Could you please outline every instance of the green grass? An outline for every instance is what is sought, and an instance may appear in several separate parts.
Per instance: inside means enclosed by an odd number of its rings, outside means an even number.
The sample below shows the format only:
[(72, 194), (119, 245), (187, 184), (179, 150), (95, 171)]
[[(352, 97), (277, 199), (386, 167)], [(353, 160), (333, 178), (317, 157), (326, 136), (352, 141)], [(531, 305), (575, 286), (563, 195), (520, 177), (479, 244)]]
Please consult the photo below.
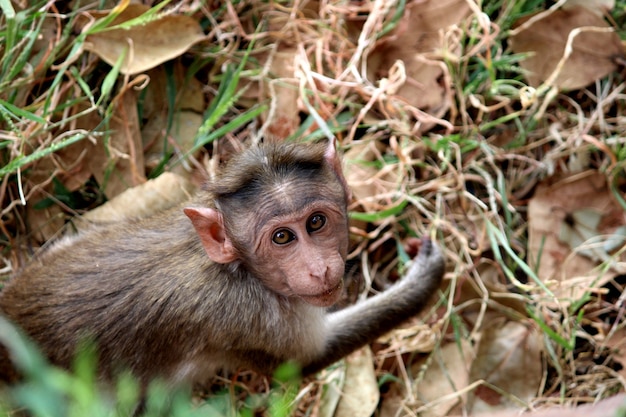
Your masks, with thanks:
[[(82, 417), (87, 415), (95, 417), (125, 417), (133, 414), (140, 404), (141, 389), (137, 381), (129, 374), (121, 374), (113, 386), (104, 385), (98, 381), (96, 374), (96, 348), (83, 348), (77, 357), (73, 369), (68, 371), (49, 365), (35, 346), (4, 318), (0, 316), (0, 341), (10, 352), (20, 372), (26, 379), (0, 392), (0, 415), (10, 415), (13, 410), (18, 410), (34, 417)], [(243, 404), (236, 406), (228, 392), (217, 393), (203, 403), (194, 405), (189, 390), (181, 389), (176, 390), (159, 381), (154, 381), (146, 390), (144, 410), (138, 415), (144, 417), (169, 417), (230, 416), (251, 417), (257, 410), (266, 410), (269, 417), (284, 417), (290, 415), (297, 390), (299, 379), (299, 372), (296, 366), (286, 364), (275, 372), (272, 393), (268, 396), (250, 395)]]

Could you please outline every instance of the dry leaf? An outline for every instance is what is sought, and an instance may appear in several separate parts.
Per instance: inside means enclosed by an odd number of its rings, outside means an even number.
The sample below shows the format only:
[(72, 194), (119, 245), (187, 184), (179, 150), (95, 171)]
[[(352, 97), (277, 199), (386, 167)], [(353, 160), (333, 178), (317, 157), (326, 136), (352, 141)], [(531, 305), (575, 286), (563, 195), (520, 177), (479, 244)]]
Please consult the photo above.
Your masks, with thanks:
[[(516, 53), (530, 53), (529, 57), (522, 61), (520, 65), (529, 72), (527, 76), (529, 83), (534, 86), (538, 86), (550, 78), (565, 53), (565, 48), (571, 32), (579, 28), (591, 27), (606, 31), (611, 27), (600, 17), (586, 7), (573, 7), (566, 9), (558, 9), (518, 33), (513, 34), (509, 39), (512, 50)], [(568, 57), (553, 83), (563, 89), (576, 89), (581, 88), (616, 70), (615, 58), (624, 57), (624, 50), (619, 37), (615, 32), (592, 31), (585, 29), (574, 38), (571, 55)], [(515, 26), (519, 27), (535, 15), (531, 15), (517, 21)]]
[(386, 195), (397, 189), (400, 180), (394, 164), (387, 163), (381, 165), (385, 167), (381, 171), (373, 162), (382, 159), (381, 152), (384, 152), (384, 145), (379, 141), (365, 137), (358, 143), (354, 143), (344, 155), (343, 159), (346, 163), (345, 172), (347, 181), (349, 185), (355, 200), (359, 202), (363, 207), (365, 212), (377, 211), (381, 209), (379, 201), (373, 201), (371, 197), (381, 194)]
[(394, 352), (399, 353), (415, 352), (428, 353), (434, 350), (440, 337), (440, 330), (439, 326), (432, 326), (423, 323), (419, 323), (414, 325), (400, 327), (392, 330), (379, 338), (378, 341), (390, 347), (383, 349), (378, 353), (382, 354)]
[(35, 209), (33, 204), (27, 204), (26, 209), (26, 217), (28, 218), (31, 236), (38, 242), (45, 242), (58, 235), (59, 231), (63, 228), (66, 220), (66, 216), (60, 206), (56, 204), (42, 209)]
[[(443, 74), (442, 50), (445, 46), (443, 33), (445, 29), (460, 22), (469, 14), (470, 10), (466, 0), (427, 0), (410, 2), (407, 6), (406, 10), (396, 30), (376, 47), (369, 56), (368, 63), (369, 78), (376, 79), (387, 76), (394, 63), (399, 60), (404, 63), (407, 80), (397, 91), (397, 95), (415, 107), (439, 117), (447, 111), (450, 105), (448, 91), (439, 81)], [(447, 55), (455, 52), (447, 49)]]
[(276, 50), (263, 51), (254, 55), (254, 61), (259, 63), (258, 65), (264, 68), (268, 68), (268, 77), (263, 77), (259, 80), (254, 80), (247, 82), (241, 82), (238, 88), (240, 96), (239, 103), (245, 106), (251, 107), (263, 101), (271, 101), (270, 110), (263, 113), (266, 139), (279, 142), (296, 132), (301, 123), (298, 83), (296, 72), (296, 59), (298, 52), (297, 47), (286, 46), (284, 41)]
[[(469, 366), (475, 356), (475, 352), (469, 341), (461, 338), (458, 342), (445, 344), (440, 350), (434, 352), (433, 355), (439, 355), (438, 360), (432, 361), (423, 376), (413, 388), (418, 399), (426, 403), (437, 401), (433, 407), (428, 408), (419, 415), (425, 417), (437, 417), (444, 416), (461, 401), (461, 394), (457, 397), (453, 395), (467, 387), (469, 380)], [(418, 374), (424, 363), (416, 363), (412, 369), (414, 374)], [(439, 401), (444, 396), (451, 396), (446, 401)]]
[[(584, 228), (573, 214), (592, 211), (603, 214), (598, 223), (592, 224), (592, 229), (597, 231), (598, 235), (611, 235), (622, 226), (626, 225), (626, 219), (620, 206), (613, 198), (606, 182), (606, 177), (598, 172), (563, 179), (555, 183), (544, 182), (539, 184), (535, 193), (528, 206), (529, 230), (529, 264), (543, 281), (556, 280), (558, 287), (552, 289), (558, 297), (570, 297), (577, 300), (586, 291), (593, 282), (601, 278), (595, 285), (602, 286), (617, 273), (626, 273), (625, 259), (611, 260), (611, 269), (605, 272), (596, 269), (598, 262), (584, 254), (589, 254), (588, 248), (581, 246), (581, 240), (573, 240), (572, 236), (584, 237), (589, 235), (580, 233)], [(567, 235), (563, 230), (572, 227), (576, 230), (570, 231), (570, 242), (561, 241)], [(602, 250), (602, 246), (611, 240), (604, 239), (597, 242), (598, 250)]]
[[(518, 322), (507, 322), (502, 325), (504, 319), (493, 322), (483, 330), (479, 344), (476, 358), (472, 363), (470, 373), (470, 381), (482, 380), (523, 401), (529, 401), (537, 396), (541, 384), (542, 374), (541, 356), (543, 348), (543, 342), (542, 335), (531, 327)], [(519, 403), (485, 385), (481, 385), (469, 395), (470, 410), (474, 413), (492, 411), (509, 408), (519, 408)]]
[(334, 417), (367, 417), (372, 416), (379, 402), (380, 393), (373, 365), (373, 355), (368, 345), (346, 357), (346, 369), (345, 382), (340, 399), (335, 412)]
[[(95, 177), (101, 187), (108, 198), (116, 196), (127, 188), (145, 182), (143, 148), (139, 129), (136, 98), (134, 91), (125, 91), (122, 96), (118, 97), (109, 126), (111, 133), (108, 141), (100, 134), (91, 140), (87, 139), (80, 141), (57, 152), (49, 158), (45, 159), (40, 163), (41, 175), (48, 177), (54, 170), (57, 177), (69, 191), (74, 191), (82, 187), (91, 176)], [(95, 131), (102, 122), (101, 117), (94, 111), (75, 120), (71, 128), (89, 131)], [(85, 110), (80, 104), (72, 110), (76, 113)], [(107, 178), (107, 173), (111, 165), (116, 165), (111, 169), (111, 173)], [(31, 175), (33, 179), (38, 178)]]
[[(154, 168), (162, 162), (165, 145), (170, 150), (175, 146), (182, 154), (190, 150), (197, 132), (203, 121), (203, 114), (206, 107), (206, 102), (202, 84), (195, 78), (188, 78), (185, 73), (185, 68), (177, 61), (173, 66), (173, 78), (176, 94), (175, 109), (170, 109), (170, 103), (167, 96), (163, 93), (167, 88), (168, 79), (163, 67), (157, 67), (147, 72), (150, 82), (144, 90), (143, 126), (141, 132), (145, 153), (146, 164), (149, 170)], [(189, 176), (182, 164), (177, 164), (172, 170), (184, 176)], [(172, 111), (173, 117), (171, 129), (167, 133), (168, 121), (168, 115)], [(163, 136), (169, 133), (168, 137)]]
[(196, 135), (203, 123), (204, 119), (203, 115), (192, 111), (179, 111), (174, 118), (171, 134), (175, 141), (181, 152), (186, 152), (193, 148)]
[[(106, 203), (86, 213), (81, 219), (94, 223), (107, 223), (116, 222), (131, 218), (144, 218), (165, 210), (189, 199), (195, 190), (193, 184), (187, 179), (173, 173), (166, 172), (158, 177), (136, 187), (130, 188)], [(79, 222), (79, 227), (83, 224)]]
[[(45, 242), (57, 235), (66, 222), (66, 212), (57, 204), (41, 209), (34, 209), (34, 203), (54, 195), (54, 188), (50, 180), (53, 175), (69, 192), (79, 190), (92, 175), (92, 159), (98, 152), (103, 151), (96, 146), (95, 141), (86, 138), (37, 161), (30, 170), (28, 177), (29, 188), (39, 186), (48, 181), (47, 185), (32, 195), (26, 209), (32, 236), (37, 242)], [(87, 131), (93, 131), (103, 121), (96, 111), (86, 114), (75, 120), (72, 129)], [(88, 110), (80, 104), (71, 110), (71, 115)]]
[(300, 124), (299, 108), (298, 103), (299, 92), (294, 81), (295, 77), (295, 61), (297, 50), (295, 47), (287, 47), (280, 50), (273, 55), (271, 63), (270, 72), (274, 78), (268, 82), (266, 80), (266, 90), (272, 101), (272, 110), (269, 115), (271, 119), (267, 122), (267, 134), (272, 138), (276, 140), (281, 140), (285, 139), (295, 132)]
[[(148, 70), (162, 63), (179, 56), (186, 51), (194, 44), (206, 38), (197, 21), (190, 17), (182, 15), (164, 15), (157, 19), (143, 25), (137, 25), (127, 29), (114, 29), (88, 35), (85, 42), (85, 49), (93, 52), (102, 58), (107, 63), (113, 66), (121, 55), (126, 53), (121, 69), (124, 74), (137, 74)], [(137, 17), (149, 10), (149, 6), (138, 4), (131, 4), (113, 21), (112, 27)], [(88, 12), (94, 19), (103, 16), (103, 12)]]
[(546, 409), (535, 411), (525, 414), (520, 414), (519, 410), (511, 411), (505, 411), (478, 415), (475, 417), (567, 417), (612, 417), (623, 416), (623, 410), (626, 405), (626, 396), (622, 394), (603, 400), (595, 404), (587, 404), (576, 407), (553, 407), (550, 409)]
[[(603, 233), (600, 229), (601, 222), (607, 213), (602, 213), (597, 210), (589, 209), (585, 208), (568, 214), (565, 219), (561, 223), (559, 233), (559, 241), (566, 244), (573, 250), (578, 250), (578, 253), (597, 262), (611, 262), (611, 252), (623, 246), (626, 240), (624, 233), (626, 226), (619, 227), (611, 233)], [(594, 245), (585, 245), (585, 243), (592, 240), (594, 241)]]
[(626, 329), (621, 327), (617, 329), (616, 328), (615, 332), (606, 337), (606, 339), (602, 341), (602, 346), (605, 346), (611, 350), (611, 358), (617, 362), (622, 366), (622, 369), (617, 372), (622, 377), (620, 378), (626, 379)]
[(573, 8), (579, 6), (585, 7), (595, 14), (601, 17), (611, 10), (615, 7), (615, 0), (568, 0), (562, 5), (563, 9), (568, 9)]
[[(49, 177), (53, 171), (57, 179), (62, 183), (64, 187), (70, 191), (75, 191), (81, 188), (92, 175), (92, 158), (98, 151), (95, 138), (87, 138), (71, 145), (56, 152), (49, 157), (38, 162), (29, 177), (33, 182), (38, 183)], [(95, 110), (83, 115), (64, 128), (71, 130), (84, 131), (87, 132), (96, 131), (102, 122), (102, 118)], [(71, 116), (89, 110), (86, 106), (80, 104), (73, 107), (70, 111)]]
[[(109, 140), (105, 142), (102, 138), (98, 138), (98, 147), (101, 149), (90, 158), (92, 172), (108, 198), (112, 198), (127, 189), (145, 182), (145, 168), (143, 147), (137, 111), (137, 99), (134, 91), (127, 90), (118, 98), (110, 124), (111, 133)], [(114, 165), (111, 174), (107, 176), (110, 165)], [(102, 151), (105, 146), (106, 150)]]

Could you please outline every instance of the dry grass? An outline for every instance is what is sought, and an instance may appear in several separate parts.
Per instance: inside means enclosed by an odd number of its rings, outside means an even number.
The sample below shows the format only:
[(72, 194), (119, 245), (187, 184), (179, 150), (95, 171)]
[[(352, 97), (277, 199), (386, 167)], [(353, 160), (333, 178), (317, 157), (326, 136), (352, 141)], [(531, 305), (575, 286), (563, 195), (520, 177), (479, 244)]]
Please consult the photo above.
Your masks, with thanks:
[[(121, 75), (93, 54), (72, 55), (74, 17), (96, 6), (88, 5), (76, 12), (53, 3), (41, 4), (42, 16), (29, 11), (23, 27), (41, 35), (30, 46), (27, 36), (1, 45), (0, 111), (1, 201), (2, 272), (7, 275), (25, 262), (41, 243), (53, 238), (70, 216), (83, 213), (117, 194), (112, 178), (121, 177), (119, 188), (143, 183), (147, 176), (169, 169), (197, 183), (233, 151), (264, 136), (278, 140), (305, 139), (336, 135), (346, 153), (346, 175), (354, 190), (351, 265), (354, 292), (349, 301), (382, 289), (396, 278), (407, 257), (398, 243), (408, 236), (430, 235), (445, 248), (448, 264), (446, 287), (428, 314), (375, 346), (375, 373), (384, 392), (379, 414), (446, 415), (490, 398), (520, 406), (587, 402), (623, 390), (626, 374), (619, 372), (623, 356), (622, 247), (611, 249), (605, 259), (592, 259), (592, 270), (573, 269), (548, 276), (541, 259), (560, 259), (542, 245), (541, 229), (529, 214), (539, 186), (569, 184), (597, 175), (604, 180), (596, 191), (619, 209), (611, 218), (613, 229), (597, 227), (594, 235), (610, 234), (625, 223), (624, 176), (626, 133), (623, 72), (615, 71), (582, 88), (563, 93), (547, 82), (534, 88), (527, 85), (517, 56), (507, 46), (512, 25), (519, 17), (537, 10), (542, 2), (487, 2), (480, 7), (472, 2), (390, 2), (382, 0), (363, 2), (298, 1), (281, 3), (249, 1), (201, 4), (187, 0), (166, 6), (167, 12), (186, 14), (204, 25), (207, 38), (169, 64), (148, 72), (152, 90), (145, 75)], [(508, 368), (483, 363), (489, 339), (514, 338), (520, 326), (528, 331), (509, 351), (516, 368), (532, 360), (541, 365), (525, 386), (499, 386), (499, 381), (525, 377)], [(219, 121), (204, 128), (208, 133), (224, 127), (219, 138), (195, 147), (172, 127), (183, 110), (203, 113), (209, 103), (223, 100)], [(217, 387), (226, 387), (233, 402), (240, 405), (271, 392), (266, 379), (244, 373), (231, 381), (216, 381)], [(305, 381), (297, 398), (295, 415), (323, 415), (323, 391), (333, 373)], [(431, 377), (426, 368), (438, 368), (454, 385), (436, 399), (421, 390)], [(580, 209), (556, 198), (549, 210), (562, 213), (551, 231), (557, 235)], [(226, 67), (239, 65), (250, 50), (236, 90), (219, 90)], [(460, 346), (464, 375), (449, 367), (453, 356), (445, 346)], [(564, 265), (582, 251), (561, 241)], [(14, 23), (5, 13), (0, 23), (6, 37)], [(612, 18), (621, 23), (624, 6), (621, 2)], [(151, 152), (155, 141), (166, 143), (166, 150)], [(189, 92), (188, 85), (200, 86), (201, 98)], [(247, 111), (258, 111), (261, 116), (244, 120)], [(444, 17), (431, 13), (431, 8), (445, 10)], [(433, 16), (427, 23), (419, 20), (421, 14)], [(142, 118), (128, 116), (139, 107)], [(103, 140), (115, 145), (96, 149)], [(101, 163), (99, 172), (85, 166)], [(541, 244), (531, 246), (532, 233)], [(432, 31), (419, 32), (428, 22)], [(55, 155), (50, 151), (70, 144)], [(581, 275), (599, 278), (580, 281)], [(575, 294), (568, 287), (586, 290)]]

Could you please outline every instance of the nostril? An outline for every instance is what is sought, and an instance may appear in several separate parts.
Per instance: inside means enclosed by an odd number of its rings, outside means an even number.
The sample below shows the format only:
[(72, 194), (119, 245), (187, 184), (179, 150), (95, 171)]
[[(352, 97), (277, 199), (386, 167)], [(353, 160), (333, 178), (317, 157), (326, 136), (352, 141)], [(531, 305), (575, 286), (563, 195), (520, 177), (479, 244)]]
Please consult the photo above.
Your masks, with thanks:
[(320, 270), (316, 271), (311, 271), (309, 274), (312, 279), (325, 283), (328, 282), (328, 278), (330, 277), (330, 270), (328, 266), (324, 266), (322, 270), (320, 267)]

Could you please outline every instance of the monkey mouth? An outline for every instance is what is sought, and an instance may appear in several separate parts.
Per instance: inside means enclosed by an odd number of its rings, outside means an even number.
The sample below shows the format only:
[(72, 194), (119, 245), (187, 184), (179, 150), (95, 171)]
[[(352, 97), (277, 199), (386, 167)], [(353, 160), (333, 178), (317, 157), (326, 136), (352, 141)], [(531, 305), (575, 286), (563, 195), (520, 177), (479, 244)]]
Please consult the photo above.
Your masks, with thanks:
[(306, 302), (315, 306), (326, 307), (330, 306), (337, 302), (341, 293), (343, 286), (343, 280), (340, 280), (338, 284), (334, 287), (321, 293), (313, 295), (301, 295), (300, 297), (304, 299)]

